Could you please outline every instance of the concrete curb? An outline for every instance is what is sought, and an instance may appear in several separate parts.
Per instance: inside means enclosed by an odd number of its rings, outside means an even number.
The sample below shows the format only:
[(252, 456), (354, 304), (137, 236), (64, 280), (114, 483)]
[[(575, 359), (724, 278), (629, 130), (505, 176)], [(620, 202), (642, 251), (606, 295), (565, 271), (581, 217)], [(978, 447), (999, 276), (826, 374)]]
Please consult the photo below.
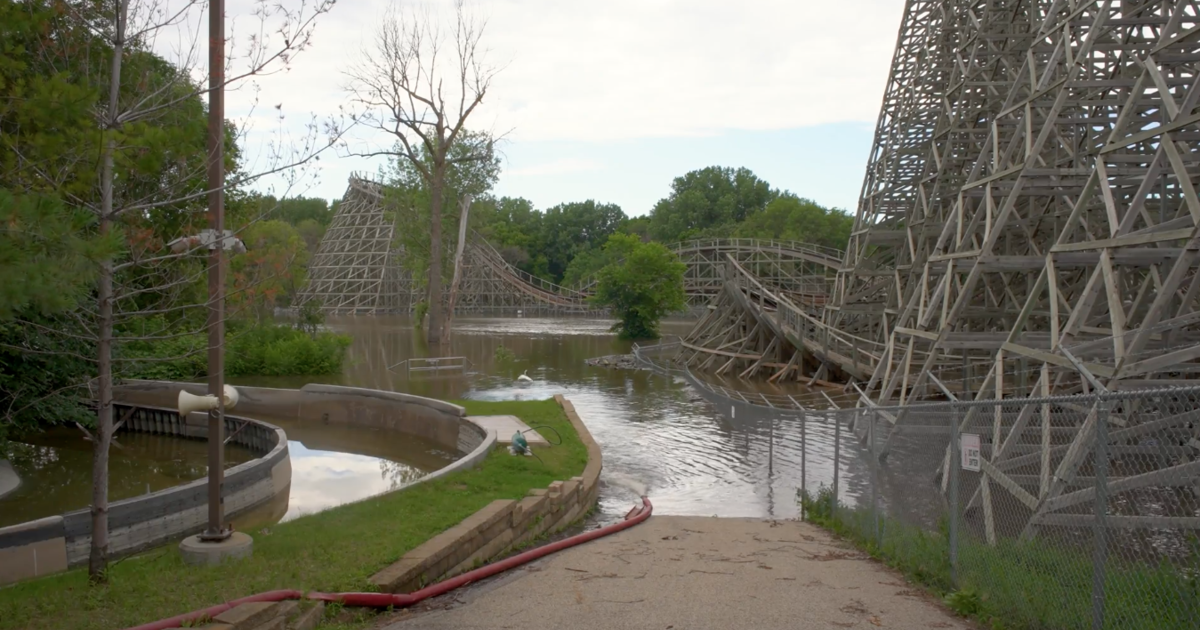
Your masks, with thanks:
[[(502, 554), (547, 532), (556, 531), (578, 520), (597, 502), (602, 458), (600, 448), (569, 401), (561, 395), (556, 395), (555, 400), (561, 407), (587, 450), (588, 462), (582, 475), (568, 480), (551, 482), (547, 488), (532, 489), (521, 500), (496, 500), (452, 527), (405, 554), (397, 561), (372, 576), (369, 581), (381, 591), (395, 593), (415, 591), (421, 587), (468, 571)], [(494, 439), (494, 431), (489, 431), (489, 439)]]
[(469, 453), (450, 464), (404, 486), (398, 490), (409, 488), (431, 480), (440, 478), (457, 471), (475, 467), (481, 463), (495, 446), (498, 440), (498, 436), (494, 430), (486, 429), (464, 416), (464, 422), (468, 423), (483, 433), (482, 441)]

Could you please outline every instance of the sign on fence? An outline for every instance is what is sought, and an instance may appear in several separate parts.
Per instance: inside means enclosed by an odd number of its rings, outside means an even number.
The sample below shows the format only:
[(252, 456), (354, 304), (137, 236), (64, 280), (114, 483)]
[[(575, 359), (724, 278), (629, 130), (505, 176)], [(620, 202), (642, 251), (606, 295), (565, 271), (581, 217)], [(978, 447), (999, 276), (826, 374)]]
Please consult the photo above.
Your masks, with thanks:
[(960, 447), (962, 469), (969, 471), (978, 472), (981, 470), (980, 460), (981, 458), (980, 435), (976, 434), (961, 434), (961, 449)]

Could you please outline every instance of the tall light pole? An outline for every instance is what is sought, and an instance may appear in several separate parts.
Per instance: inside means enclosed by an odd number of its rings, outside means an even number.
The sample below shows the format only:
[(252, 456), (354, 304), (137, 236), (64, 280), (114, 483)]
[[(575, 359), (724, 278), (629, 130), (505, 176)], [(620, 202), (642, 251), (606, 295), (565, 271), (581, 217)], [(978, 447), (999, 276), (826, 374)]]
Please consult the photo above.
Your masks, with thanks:
[(207, 143), (208, 226), (215, 241), (210, 247), (208, 278), (208, 393), (219, 400), (217, 407), (209, 412), (208, 443), (209, 447), (208, 466), (208, 495), (209, 511), (207, 527), (199, 539), (208, 542), (222, 541), (230, 537), (230, 530), (225, 527), (222, 492), (224, 476), (224, 345), (224, 287), (225, 283), (224, 254), (224, 177), (223, 154), (224, 132), (224, 0), (209, 0), (209, 107)]
[[(206, 528), (198, 535), (185, 538), (179, 545), (185, 561), (192, 564), (215, 564), (227, 559), (248, 556), (252, 550), (252, 539), (243, 532), (235, 532), (225, 525), (223, 499), (224, 465), (224, 414), (226, 406), (236, 404), (237, 392), (226, 392), (224, 381), (224, 288), (225, 282), (224, 253), (226, 249), (244, 251), (244, 245), (224, 228), (224, 178), (223, 155), (224, 131), (224, 0), (209, 0), (209, 111), (207, 140), (208, 228), (199, 235), (178, 239), (170, 244), (180, 252), (200, 243), (209, 248), (208, 273), (208, 394), (212, 404), (200, 406), (208, 409), (208, 520)], [(185, 396), (181, 392), (180, 411), (185, 414)]]

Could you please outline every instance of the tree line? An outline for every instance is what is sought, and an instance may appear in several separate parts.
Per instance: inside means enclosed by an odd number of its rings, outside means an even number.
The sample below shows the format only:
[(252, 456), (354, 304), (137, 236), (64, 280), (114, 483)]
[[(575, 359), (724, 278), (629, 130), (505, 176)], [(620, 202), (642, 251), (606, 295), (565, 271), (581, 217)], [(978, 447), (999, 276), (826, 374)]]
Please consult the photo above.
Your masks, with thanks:
[[(658, 318), (683, 308), (682, 299), (667, 299), (676, 292), (663, 290), (674, 273), (667, 246), (689, 239), (734, 237), (799, 241), (840, 249), (846, 247), (854, 219), (848, 214), (771, 186), (748, 169), (714, 166), (695, 170), (673, 179), (670, 194), (656, 203), (647, 215), (630, 217), (618, 205), (591, 200), (561, 203), (539, 211), (530, 200), (519, 197), (495, 197), (491, 192), (501, 173), (500, 160), (489, 152), (480, 159), (458, 163), (447, 170), (444, 198), (447, 207), (457, 207), (466, 199), (469, 226), (488, 240), (511, 265), (532, 275), (571, 288), (590, 288), (598, 305), (612, 306), (620, 319), (617, 328), (625, 336), (639, 338), (656, 336)], [(397, 157), (377, 174), (389, 199), (390, 216), (396, 223), (401, 265), (416, 279), (416, 290), (428, 295), (417, 307), (416, 318), (421, 323), (428, 312), (431, 239), (428, 186), (406, 157)], [(446, 215), (440, 245), (442, 283), (449, 284), (453, 273), (452, 254), (463, 214)], [(626, 258), (640, 259), (642, 269), (623, 266)], [(464, 133), (475, 146), (485, 134)], [(658, 245), (643, 251), (639, 245)]]
[[(572, 288), (590, 280), (611, 258), (604, 254), (604, 245), (613, 234), (632, 235), (645, 242), (669, 244), (697, 238), (753, 238), (798, 241), (840, 249), (847, 246), (854, 218), (843, 210), (825, 207), (788, 191), (775, 188), (748, 169), (713, 166), (692, 171), (672, 180), (670, 195), (658, 201), (646, 215), (629, 217), (619, 205), (591, 200), (561, 203), (539, 211), (530, 200), (519, 197), (495, 197), (487, 194), (499, 177), (499, 165), (496, 161), (482, 177), (466, 178), (466, 185), (477, 198), (471, 206), (471, 226), (485, 236), (509, 263), (532, 275)], [(398, 169), (384, 170), (380, 176), (406, 200), (418, 189), (412, 178), (397, 174)], [(406, 229), (408, 249), (426, 249), (423, 233)], [(420, 207), (420, 201), (401, 204), (406, 208)]]

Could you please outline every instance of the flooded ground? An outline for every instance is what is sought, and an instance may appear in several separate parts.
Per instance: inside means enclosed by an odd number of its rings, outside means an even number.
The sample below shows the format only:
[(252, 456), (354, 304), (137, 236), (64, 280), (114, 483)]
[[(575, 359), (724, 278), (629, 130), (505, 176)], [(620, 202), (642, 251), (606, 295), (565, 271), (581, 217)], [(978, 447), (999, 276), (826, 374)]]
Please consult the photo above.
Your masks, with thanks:
[[(643, 491), (649, 493), (659, 514), (787, 518), (799, 515), (796, 494), (802, 480), (799, 423), (793, 418), (772, 418), (747, 412), (730, 419), (682, 379), (643, 371), (587, 366), (588, 358), (630, 352), (630, 345), (609, 332), (610, 320), (458, 318), (450, 347), (441, 355), (467, 358), (467, 374), (410, 373), (407, 360), (431, 355), (406, 317), (330, 317), (329, 328), (353, 336), (349, 361), (342, 374), (315, 378), (235, 378), (235, 384), (293, 388), (315, 381), (406, 392), (443, 399), (510, 400), (544, 399), (560, 393), (571, 399), (603, 448), (604, 462), (601, 520), (620, 518)], [(286, 418), (262, 417), (287, 431), (294, 473), (284, 520), (384, 492), (443, 466), (454, 456), (415, 439), (390, 440), (367, 429), (315, 425)], [(90, 443), (69, 435), (70, 448), (60, 447), (43, 479), (20, 472), (27, 482), (15, 495), (0, 502), (0, 524), (18, 522), (87, 506), (89, 497)], [(121, 440), (131, 446), (161, 440), (155, 449), (128, 448), (114, 457), (113, 498), (132, 496), (205, 476), (204, 443), (157, 436), (131, 434)], [(810, 490), (832, 483), (833, 424), (809, 423), (806, 481)], [(844, 430), (840, 471), (843, 500), (853, 503), (867, 489), (867, 476), (854, 439)], [(798, 382), (780, 386), (737, 381), (737, 389), (775, 394), (805, 394), (807, 389)], [(686, 334), (692, 322), (664, 322), (664, 334)], [(526, 372), (534, 381), (521, 386), (515, 377)], [(51, 494), (34, 491), (49, 484), (61, 488)], [(230, 453), (230, 466), (247, 456)]]
[[(408, 371), (408, 359), (432, 356), (406, 317), (330, 317), (329, 328), (352, 335), (351, 363), (341, 375), (324, 379), (256, 378), (246, 384), (292, 388), (314, 381), (400, 391), (445, 399), (510, 400), (544, 399), (560, 393), (570, 398), (605, 452), (601, 506), (604, 518), (622, 517), (644, 487), (660, 514), (789, 518), (798, 515), (796, 492), (801, 483), (800, 430), (795, 419), (741, 417), (731, 420), (680, 378), (667, 377), (643, 370), (620, 370), (586, 365), (588, 358), (630, 352), (631, 343), (618, 340), (609, 330), (612, 321), (571, 318), (458, 318), (449, 348), (441, 355), (465, 357), (469, 362), (467, 375), (434, 375)], [(833, 425), (814, 423), (808, 428), (807, 481), (810, 490), (832, 482)], [(867, 479), (859, 459), (852, 455), (857, 445), (847, 432), (843, 436), (842, 495), (849, 502), (862, 495)], [(809, 391), (800, 383), (778, 386), (742, 381), (736, 387), (751, 392), (804, 394)], [(663, 334), (684, 334), (692, 327), (689, 321), (664, 322)], [(516, 377), (524, 372), (534, 380), (528, 385), (517, 384)]]

